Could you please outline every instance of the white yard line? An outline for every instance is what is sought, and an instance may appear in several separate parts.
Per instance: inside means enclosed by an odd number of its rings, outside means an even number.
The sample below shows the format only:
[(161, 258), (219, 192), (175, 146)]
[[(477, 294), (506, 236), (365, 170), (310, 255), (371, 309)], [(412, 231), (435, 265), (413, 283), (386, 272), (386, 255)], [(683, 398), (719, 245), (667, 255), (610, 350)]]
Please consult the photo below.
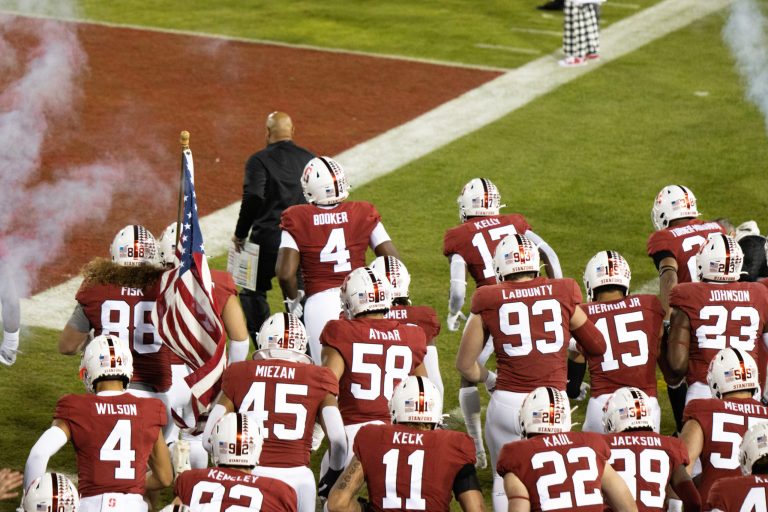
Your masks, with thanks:
[(557, 31), (540, 29), (536, 29), (521, 27), (513, 27), (509, 30), (513, 32), (532, 34), (537, 35), (545, 35), (560, 38), (562, 37), (562, 31)]
[[(352, 184), (358, 186), (390, 173), (446, 145), (503, 117), (542, 96), (606, 63), (617, 59), (649, 43), (730, 5), (733, 0), (667, 0), (612, 25), (601, 32), (602, 60), (587, 66), (571, 69), (562, 69), (557, 64), (558, 54), (553, 54), (542, 57), (470, 91), (404, 124), (345, 151), (335, 156), (345, 168)], [(21, 301), (23, 324), (59, 329), (63, 327), (75, 304), (74, 298), (80, 279), (76, 278)], [(239, 211), (239, 201), (200, 219), (201, 227), (205, 235), (208, 254), (214, 256), (222, 254), (226, 251)]]
[(481, 49), (498, 50), (512, 53), (516, 53), (532, 55), (540, 55), (541, 51), (535, 49), (515, 47), (503, 45), (486, 44), (482, 43), (478, 43), (473, 46)]
[(623, 9), (636, 10), (640, 10), (641, 6), (637, 4), (617, 2), (611, 1), (601, 5), (601, 8), (605, 6), (618, 8)]

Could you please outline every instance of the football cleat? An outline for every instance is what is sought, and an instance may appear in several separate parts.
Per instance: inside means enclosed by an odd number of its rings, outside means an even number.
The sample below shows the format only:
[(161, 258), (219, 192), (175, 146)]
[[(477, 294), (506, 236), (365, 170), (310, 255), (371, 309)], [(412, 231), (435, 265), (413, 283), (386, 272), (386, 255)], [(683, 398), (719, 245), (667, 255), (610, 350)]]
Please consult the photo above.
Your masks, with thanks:
[(0, 363), (7, 366), (11, 366), (15, 364), (18, 351), (10, 349), (6, 347), (0, 346)]
[(661, 190), (657, 195), (652, 208), (651, 215), (652, 223), (657, 231), (668, 227), (671, 221), (682, 218), (694, 218), (699, 216), (696, 199), (692, 191), (685, 186), (677, 185), (668, 185)]
[(314, 158), (308, 162), (303, 171), (301, 182), (303, 194), (308, 203), (319, 205), (335, 205), (345, 200), (349, 196), (350, 187), (344, 170), (340, 164), (326, 155)]
[(744, 259), (744, 255), (740, 246), (733, 237), (720, 233), (711, 233), (696, 255), (696, 262), (699, 281), (734, 282), (740, 279)]
[(615, 251), (607, 250), (609, 251), (601, 251), (591, 258), (585, 269), (583, 280), (589, 302), (595, 300), (595, 290), (600, 287), (608, 285), (616, 285), (625, 288), (625, 296), (629, 291), (629, 287), (631, 279), (631, 271), (627, 261), (623, 257), (622, 255)]

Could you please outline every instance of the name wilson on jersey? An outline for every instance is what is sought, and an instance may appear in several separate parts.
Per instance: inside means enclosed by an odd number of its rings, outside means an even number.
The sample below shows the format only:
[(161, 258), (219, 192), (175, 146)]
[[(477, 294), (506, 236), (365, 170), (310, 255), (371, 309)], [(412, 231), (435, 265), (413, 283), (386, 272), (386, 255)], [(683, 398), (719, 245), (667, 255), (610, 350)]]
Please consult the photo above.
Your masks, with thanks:
[(124, 415), (137, 416), (137, 408), (136, 404), (123, 404), (101, 403), (95, 403), (96, 411), (98, 415)]

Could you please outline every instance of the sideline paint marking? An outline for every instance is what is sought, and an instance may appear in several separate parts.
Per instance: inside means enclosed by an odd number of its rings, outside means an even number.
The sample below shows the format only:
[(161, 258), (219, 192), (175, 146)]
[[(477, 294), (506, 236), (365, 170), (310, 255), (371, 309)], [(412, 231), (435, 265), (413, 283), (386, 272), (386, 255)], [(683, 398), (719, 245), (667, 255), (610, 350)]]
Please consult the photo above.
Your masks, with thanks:
[(477, 48), (495, 50), (505, 51), (507, 52), (524, 54), (535, 55), (541, 54), (541, 51), (534, 49), (516, 47), (501, 45), (486, 44), (480, 43), (473, 45)]
[[(492, 123), (553, 90), (676, 30), (729, 6), (735, 0), (665, 0), (653, 6), (615, 23), (601, 33), (603, 51), (601, 60), (579, 68), (563, 69), (557, 65), (558, 53), (546, 55), (480, 86), (404, 124), (334, 156), (344, 167), (353, 186), (359, 186), (392, 172), (466, 135)], [(81, 282), (79, 276), (40, 293), (29, 299), (21, 299), (22, 324), (60, 329), (64, 326), (75, 305), (74, 296)], [(201, 218), (201, 229), (205, 233), (207, 253), (211, 256), (223, 255), (229, 247), (231, 234), (238, 218), (240, 203), (237, 202)]]

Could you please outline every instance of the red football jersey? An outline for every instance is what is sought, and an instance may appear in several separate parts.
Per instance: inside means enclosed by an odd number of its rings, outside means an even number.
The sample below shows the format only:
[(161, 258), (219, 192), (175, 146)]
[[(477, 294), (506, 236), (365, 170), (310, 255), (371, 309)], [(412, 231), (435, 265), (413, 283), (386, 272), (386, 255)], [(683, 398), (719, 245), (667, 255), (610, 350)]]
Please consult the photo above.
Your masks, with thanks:
[(281, 218), (281, 228), (291, 234), (299, 248), (300, 256), (300, 265), (307, 295), (309, 296), (328, 289), (341, 286), (346, 275), (354, 269), (365, 266), (365, 256), (373, 230), (381, 221), (380, 215), (371, 203), (359, 201), (345, 201), (332, 208), (323, 208), (310, 204), (295, 205), (285, 210)]
[(71, 433), (71, 440), (76, 453), (78, 473), (78, 488), (83, 498), (110, 492), (145, 494), (145, 479), (148, 459), (161, 429), (167, 422), (165, 405), (158, 399), (137, 397), (127, 393), (121, 393), (116, 395), (72, 394), (63, 396), (57, 403), (54, 418), (67, 422)]
[(768, 508), (768, 475), (749, 475), (722, 479), (714, 483), (707, 498), (703, 511), (734, 511), (765, 512)]
[(297, 495), (292, 487), (278, 479), (252, 475), (232, 468), (189, 469), (178, 476), (175, 485), (175, 495), (193, 511), (208, 510), (240, 510), (293, 512), (297, 511)]
[(492, 335), (496, 354), (498, 374), (496, 389), (527, 393), (540, 386), (550, 386), (560, 389), (565, 389), (567, 378), (566, 356), (568, 347), (570, 319), (582, 298), (580, 289), (573, 279), (550, 279), (539, 277), (529, 281), (515, 282), (506, 281), (496, 285), (480, 287), (472, 297), (471, 313), (482, 316), (483, 327)]
[(722, 226), (716, 222), (705, 222), (695, 219), (684, 222), (677, 226), (653, 232), (649, 237), (647, 244), (647, 252), (652, 258), (654, 254), (661, 252), (669, 252), (676, 260), (678, 266), (677, 275), (679, 283), (698, 281), (695, 256), (701, 246), (705, 244), (707, 237), (710, 233), (724, 233)]
[(327, 323), (320, 336), (321, 343), (337, 350), (344, 360), (345, 370), (339, 382), (339, 406), (345, 425), (379, 420), (389, 424), (391, 419), (388, 403), (397, 384), (411, 374), (421, 364), (426, 352), (426, 339), (423, 331), (415, 325), (403, 325), (394, 320), (371, 318), (359, 318), (351, 320), (332, 320)]
[(436, 339), (439, 334), (441, 329), (441, 325), (436, 312), (432, 307), (423, 305), (421, 306), (405, 306), (399, 305), (391, 307), (389, 311), (385, 314), (385, 318), (395, 320), (402, 324), (414, 324), (420, 327), (424, 331), (426, 338), (428, 344)]
[(666, 487), (676, 469), (681, 465), (687, 466), (689, 462), (688, 452), (681, 440), (651, 432), (623, 432), (625, 433), (608, 434), (607, 439), (611, 449), (610, 465), (623, 479), (629, 488), (638, 506), (638, 512), (660, 511), (665, 510)]
[(517, 441), (504, 445), (500, 453), (496, 469), (499, 475), (503, 476), (510, 472), (517, 476), (529, 491), (531, 511), (536, 512), (543, 510), (564, 510), (584, 512), (603, 512), (603, 498), (601, 493), (602, 477), (606, 464), (610, 457), (610, 450), (605, 437), (601, 434), (580, 432), (567, 432), (567, 433), (543, 435)]
[[(237, 296), (238, 292), (232, 276), (229, 272), (214, 269), (210, 269), (213, 286), (212, 290), (214, 299), (214, 306), (220, 318), (230, 296)], [(170, 364), (174, 365), (179, 364), (185, 364), (183, 360), (170, 350)]]
[(444, 238), (443, 254), (449, 258), (452, 254), (459, 254), (466, 263), (469, 272), (478, 287), (497, 283), (492, 261), (494, 251), (499, 242), (506, 236), (518, 233), (522, 234), (531, 229), (525, 217), (519, 214), (506, 214), (506, 215), (475, 217), (446, 231)]
[(687, 382), (705, 382), (709, 363), (719, 350), (730, 347), (747, 351), (757, 362), (758, 358), (757, 343), (762, 335), (768, 313), (768, 290), (759, 284), (751, 282), (716, 283), (684, 283), (673, 287), (670, 297), (670, 305), (686, 313), (691, 323), (691, 338)]
[(467, 434), (449, 430), (420, 430), (404, 425), (366, 425), (357, 432), (353, 446), (354, 453), (362, 465), (368, 490), (371, 508), (376, 511), (391, 510), (413, 510), (446, 511), (450, 510), (452, 487), (457, 473), (467, 464), (475, 464), (475, 450), (473, 441)]
[(706, 496), (714, 482), (720, 478), (740, 475), (739, 457), (739, 447), (742, 437), (749, 427), (757, 423), (768, 421), (768, 409), (755, 400), (751, 399), (731, 399), (724, 401), (716, 399), (699, 399), (690, 401), (684, 411), (684, 421), (693, 420), (698, 422), (704, 433), (704, 442), (700, 458), (702, 466), (701, 482), (699, 488), (701, 496)]
[(259, 465), (271, 467), (309, 466), (313, 428), (320, 404), (327, 394), (338, 395), (338, 382), (330, 369), (309, 364), (278, 359), (263, 360), (251, 360), (235, 363), (226, 369), (223, 376), (222, 389), (225, 394), (234, 404), (238, 412), (249, 412), (252, 420), (259, 425), (264, 441)]
[(605, 302), (593, 302), (582, 306), (588, 317), (602, 333), (606, 341), (607, 348), (604, 356), (586, 356), (589, 366), (591, 385), (591, 395), (596, 396), (611, 393), (624, 386), (633, 386), (641, 389), (653, 398), (657, 396), (656, 363), (659, 351), (661, 326), (664, 316), (664, 311), (658, 298), (653, 295), (632, 295), (620, 300)]
[(84, 283), (76, 294), (76, 300), (82, 307), (94, 331), (94, 336), (105, 334), (115, 335), (128, 342), (134, 358), (132, 381), (139, 382), (153, 386), (157, 392), (167, 391), (171, 386), (170, 349), (164, 345), (151, 320), (151, 315), (159, 290), (159, 282), (143, 289), (123, 287), (111, 284), (97, 284), (88, 286)]

